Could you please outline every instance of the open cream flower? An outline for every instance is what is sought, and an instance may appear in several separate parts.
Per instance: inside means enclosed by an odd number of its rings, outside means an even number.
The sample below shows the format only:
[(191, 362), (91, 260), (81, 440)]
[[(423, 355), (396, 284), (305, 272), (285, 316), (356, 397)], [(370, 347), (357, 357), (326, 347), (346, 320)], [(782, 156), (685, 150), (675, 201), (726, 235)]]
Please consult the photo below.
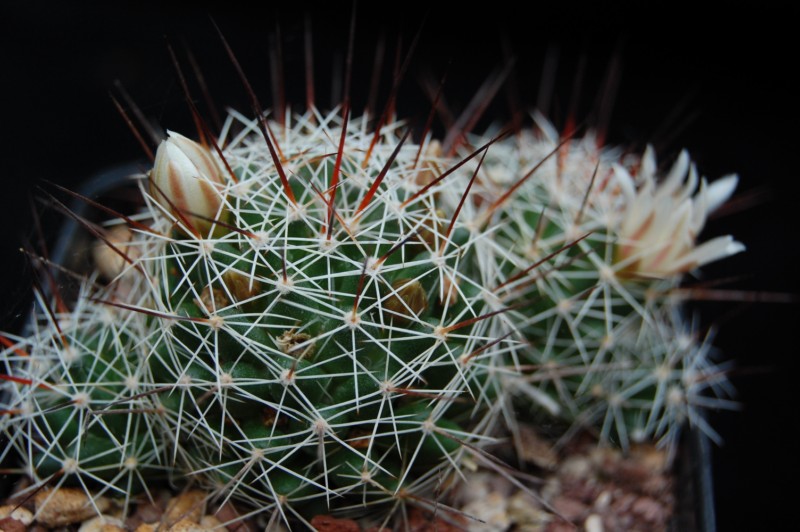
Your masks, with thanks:
[(169, 137), (159, 145), (151, 176), (150, 193), (161, 205), (179, 220), (189, 224), (196, 230), (206, 231), (212, 224), (208, 221), (219, 216), (223, 197), (221, 190), (224, 180), (223, 173), (209, 150), (202, 145), (174, 132), (168, 131)]
[(729, 199), (736, 187), (738, 180), (737, 175), (730, 175), (708, 184), (704, 178), (698, 178), (696, 168), (690, 162), (688, 154), (683, 150), (663, 181), (657, 178), (655, 157), (652, 148), (648, 147), (643, 156), (638, 174), (635, 179), (624, 167), (615, 166), (615, 177), (625, 199), (618, 227), (618, 242), (614, 257), (624, 273), (628, 274), (662, 278), (678, 274), (742, 251), (745, 247), (729, 235), (718, 237), (697, 246), (696, 239), (706, 222), (708, 215)]

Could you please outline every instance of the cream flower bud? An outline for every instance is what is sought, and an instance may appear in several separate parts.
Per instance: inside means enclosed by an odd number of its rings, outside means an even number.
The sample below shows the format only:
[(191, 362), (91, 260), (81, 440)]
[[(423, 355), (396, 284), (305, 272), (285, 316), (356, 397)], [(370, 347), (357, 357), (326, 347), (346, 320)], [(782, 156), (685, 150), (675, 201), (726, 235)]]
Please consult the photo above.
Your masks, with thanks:
[(142, 251), (132, 244), (135, 236), (126, 225), (116, 225), (105, 232), (105, 241), (99, 240), (92, 249), (92, 253), (98, 272), (107, 280), (112, 280), (121, 275), (128, 273), (128, 262), (120, 253), (124, 254), (133, 261), (140, 257)]
[(207, 231), (211, 224), (208, 220), (220, 217), (223, 197), (222, 191), (224, 183), (223, 173), (209, 150), (200, 144), (174, 132), (168, 131), (169, 137), (160, 144), (157, 151), (154, 167), (151, 173), (150, 193), (163, 207), (173, 214), (181, 224), (189, 223), (196, 231)]

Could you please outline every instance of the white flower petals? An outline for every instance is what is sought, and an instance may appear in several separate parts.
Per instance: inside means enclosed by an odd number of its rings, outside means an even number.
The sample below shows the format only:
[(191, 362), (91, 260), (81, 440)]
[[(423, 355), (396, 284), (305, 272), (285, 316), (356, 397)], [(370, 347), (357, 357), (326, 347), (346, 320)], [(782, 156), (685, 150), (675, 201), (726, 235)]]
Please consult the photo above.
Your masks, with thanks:
[(732, 174), (716, 180), (708, 188), (706, 202), (706, 208), (708, 213), (714, 212), (718, 208), (731, 197), (738, 184), (738, 175)]
[[(738, 182), (738, 176), (730, 175), (709, 184), (700, 178), (686, 151), (682, 151), (665, 179), (659, 183), (655, 171), (655, 161), (652, 150), (649, 146), (642, 158), (640, 171), (636, 185), (628, 172), (623, 167), (615, 166), (615, 177), (626, 199), (621, 217), (616, 229), (619, 239), (616, 257), (626, 273), (652, 277), (666, 277), (679, 274), (744, 250), (744, 246), (729, 236), (716, 238), (698, 246), (695, 239), (704, 226), (709, 213), (714, 211), (730, 198)], [(695, 194), (699, 180), (701, 189)]]

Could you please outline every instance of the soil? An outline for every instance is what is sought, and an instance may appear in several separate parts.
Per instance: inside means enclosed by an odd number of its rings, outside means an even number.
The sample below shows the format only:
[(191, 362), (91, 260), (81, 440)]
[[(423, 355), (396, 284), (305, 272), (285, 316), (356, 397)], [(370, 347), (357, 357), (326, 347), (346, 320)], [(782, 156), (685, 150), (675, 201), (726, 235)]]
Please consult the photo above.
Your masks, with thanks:
[[(467, 530), (475, 532), (526, 531), (556, 532), (578, 530), (590, 532), (613, 531), (663, 531), (675, 528), (676, 477), (666, 452), (651, 445), (636, 445), (624, 453), (618, 449), (598, 446), (588, 434), (578, 437), (557, 452), (530, 427), (522, 427), (523, 442), (519, 468), (496, 464), (491, 467), (472, 467), (455, 487), (447, 505), (408, 505), (408, 511), (392, 523), (393, 529), (420, 532)], [(177, 494), (162, 490), (153, 500), (137, 503), (130, 515), (120, 515), (121, 504), (111, 498), (99, 497), (94, 504), (103, 512), (99, 517), (80, 488), (63, 488), (55, 493), (46, 489), (24, 498), (11, 496), (0, 505), (0, 530), (7, 532), (37, 531), (127, 532), (227, 530), (231, 532), (249, 532), (259, 530), (282, 532), (286, 527), (263, 516), (259, 518), (242, 518), (246, 511), (229, 502), (220, 507), (207, 504), (205, 492), (192, 490)], [(308, 520), (320, 532), (380, 532), (374, 522), (359, 522), (330, 515), (317, 515)], [(21, 480), (14, 490), (19, 491), (28, 485)]]

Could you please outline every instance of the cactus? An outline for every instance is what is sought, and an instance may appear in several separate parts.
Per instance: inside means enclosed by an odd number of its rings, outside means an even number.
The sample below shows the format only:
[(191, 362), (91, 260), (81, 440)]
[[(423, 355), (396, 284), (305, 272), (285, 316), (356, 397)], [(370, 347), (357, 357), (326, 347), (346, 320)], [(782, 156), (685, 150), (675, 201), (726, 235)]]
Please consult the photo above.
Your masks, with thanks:
[[(195, 182), (192, 172), (166, 177), (170, 145), (177, 139), (193, 152), (211, 154), (205, 147), (174, 135), (161, 146), (151, 178), (155, 220), (150, 233), (134, 243), (148, 261), (145, 269), (151, 288), (142, 301), (158, 313), (148, 364), (152, 387), (169, 390), (152, 396), (164, 410), (165, 432), (176, 435), (176, 445), (198, 450), (184, 456), (183, 469), (203, 471), (201, 482), (221, 491), (234, 488), (253, 502), (301, 501), (323, 496), (329, 499), (352, 493), (366, 499), (387, 498), (438, 480), (438, 469), (458, 463), (462, 444), (480, 445), (485, 435), (471, 431), (489, 399), (475, 392), (486, 377), (479, 357), (469, 357), (494, 339), (481, 330), (485, 305), (469, 259), (472, 246), (458, 220), (443, 219), (436, 196), (446, 192), (420, 183), (436, 160), (416, 157), (420, 147), (404, 143), (398, 127), (384, 128), (372, 153), (361, 122), (354, 119), (345, 132), (339, 114), (298, 117), (277, 136), (285, 162), (274, 163), (254, 121), (230, 116), (219, 142), (227, 146), (216, 171), (226, 183), (214, 190), (213, 207), (200, 217), (204, 194), (167, 191), (166, 183)], [(187, 199), (187, 208), (178, 208), (173, 198)]]
[[(541, 133), (538, 139), (523, 134), (512, 144), (497, 147), (495, 161), (487, 161), (489, 208), (479, 215), (486, 227), (496, 227), (491, 245), (479, 252), (490, 266), (488, 277), (497, 297), (507, 305), (529, 302), (512, 319), (527, 343), (516, 356), (523, 369), (508, 378), (508, 385), (551, 413), (584, 425), (600, 425), (601, 440), (612, 440), (627, 448), (630, 441), (658, 440), (673, 450), (685, 421), (704, 424), (696, 409), (701, 406), (732, 407), (723, 368), (717, 368), (709, 357), (709, 345), (690, 332), (679, 306), (669, 295), (686, 271), (742, 251), (744, 247), (727, 235), (696, 246), (695, 240), (709, 214), (729, 198), (736, 186), (737, 176), (728, 176), (710, 184), (699, 178), (686, 152), (682, 152), (666, 176), (658, 176), (652, 147), (641, 156), (621, 158), (616, 150), (598, 147), (593, 136), (563, 142), (549, 124), (539, 119)], [(515, 161), (514, 181), (508, 182), (508, 160)]]
[[(126, 507), (130, 496), (147, 488), (147, 479), (163, 477), (162, 456), (165, 450), (163, 441), (157, 437), (153, 418), (145, 414), (150, 405), (139, 395), (147, 387), (141, 362), (146, 355), (141, 339), (147, 332), (135, 314), (122, 315), (97, 302), (89, 278), (71, 310), (50, 314), (45, 310), (35, 316), (30, 336), (19, 338), (3, 355), (5, 386), (3, 390), (3, 433), (9, 442), (2, 455), (14, 450), (24, 459), (24, 473), (40, 482), (46, 482), (56, 486), (80, 485), (97, 497), (108, 495), (124, 498)], [(49, 309), (49, 303), (40, 301), (44, 309)]]
[(473, 138), (446, 155), (429, 136), (415, 144), (405, 123), (391, 120), (374, 131), (368, 118), (312, 109), (274, 122), (268, 114), (251, 119), (231, 111), (218, 137), (197, 142), (172, 132), (159, 146), (152, 171), (138, 180), (147, 209), (135, 219), (124, 217), (104, 233), (104, 246), (80, 294), (69, 304), (42, 294), (28, 336), (4, 336), (2, 432), (10, 442), (2, 454), (17, 454), (35, 485), (78, 485), (95, 495), (148, 493), (157, 481), (192, 482), (221, 500), (236, 499), (288, 522), (305, 522), (318, 511), (357, 515), (429, 501), (451, 488), (465, 462), (483, 458), (485, 447), (508, 430), (515, 435), (519, 417), (557, 418), (574, 427), (596, 426), (602, 441), (621, 444), (653, 438), (673, 450), (681, 427), (689, 421), (714, 434), (697, 413), (705, 407), (728, 407), (724, 370), (712, 364), (708, 342), (697, 340), (670, 293), (685, 272), (744, 249), (729, 236), (696, 245), (707, 214), (727, 200), (737, 183), (733, 176), (707, 185), (682, 153), (666, 177), (658, 175), (652, 149), (638, 157), (598, 145), (593, 135), (564, 139), (540, 116), (533, 131)]

